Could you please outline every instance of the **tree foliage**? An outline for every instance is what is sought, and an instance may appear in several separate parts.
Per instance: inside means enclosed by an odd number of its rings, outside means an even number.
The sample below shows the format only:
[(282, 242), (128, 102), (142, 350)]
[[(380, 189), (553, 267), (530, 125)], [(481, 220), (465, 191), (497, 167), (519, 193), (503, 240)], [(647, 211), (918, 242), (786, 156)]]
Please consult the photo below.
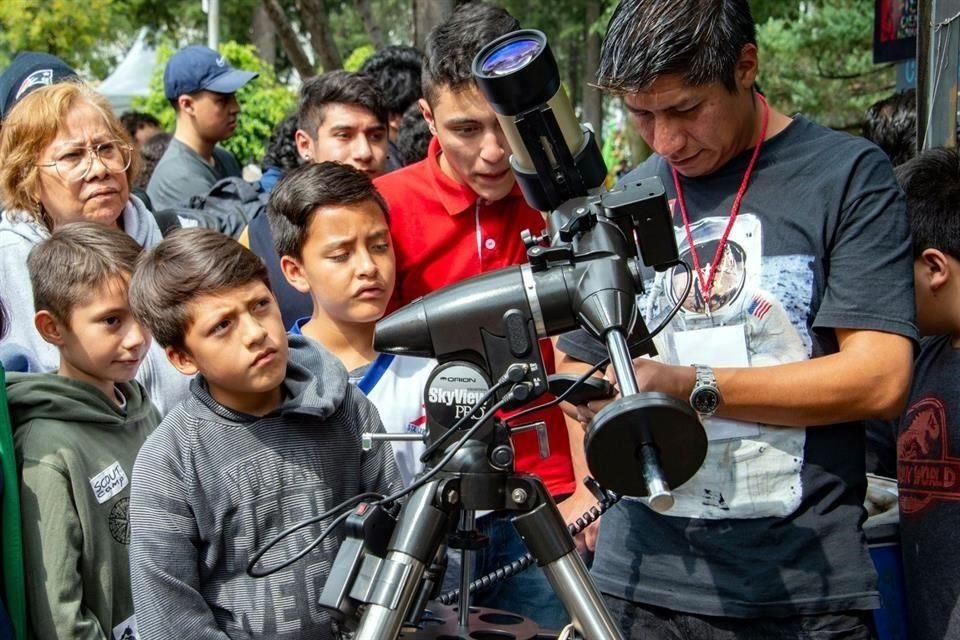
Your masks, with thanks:
[[(235, 133), (221, 145), (230, 151), (243, 163), (259, 163), (264, 153), (264, 146), (276, 124), (280, 122), (295, 105), (295, 94), (291, 89), (279, 83), (273, 69), (265, 65), (256, 54), (253, 46), (227, 42), (218, 49), (234, 67), (259, 73), (259, 77), (249, 83), (236, 94), (242, 110)], [(161, 45), (158, 51), (158, 65), (151, 80), (149, 97), (134, 100), (134, 108), (150, 113), (159, 119), (164, 129), (172, 131), (175, 125), (175, 114), (163, 91), (163, 67), (174, 51), (169, 45)]]
[(789, 113), (802, 112), (828, 126), (849, 129), (858, 127), (867, 106), (891, 93), (895, 84), (893, 67), (874, 65), (872, 60), (873, 0), (825, 0), (818, 3), (807, 3), (793, 16), (773, 16), (759, 26), (758, 35), (761, 64), (759, 83), (771, 102)]

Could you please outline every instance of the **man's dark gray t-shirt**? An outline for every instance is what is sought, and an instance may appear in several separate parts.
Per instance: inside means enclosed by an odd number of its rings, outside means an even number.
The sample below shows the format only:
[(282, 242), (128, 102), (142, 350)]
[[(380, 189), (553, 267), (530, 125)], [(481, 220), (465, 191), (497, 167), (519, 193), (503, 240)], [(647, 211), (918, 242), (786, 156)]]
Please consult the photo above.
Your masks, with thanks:
[(901, 545), (903, 554), (910, 625), (910, 637), (914, 640), (935, 640), (960, 637), (960, 567), (955, 550), (957, 532), (960, 528), (960, 423), (957, 418), (960, 407), (960, 351), (954, 347), (950, 335), (924, 339), (915, 364), (913, 385), (907, 411), (900, 422), (897, 446)]
[(154, 170), (147, 187), (147, 193), (156, 212), (179, 206), (187, 207), (192, 196), (204, 194), (219, 180), (229, 176), (241, 177), (241, 168), (235, 157), (228, 151), (219, 147), (213, 148), (214, 164), (210, 165), (193, 149), (174, 137)]
[[(865, 488), (863, 426), (859, 423), (801, 429), (713, 420), (705, 424), (710, 441), (706, 460), (695, 476), (675, 490), (676, 506), (666, 515), (657, 515), (639, 500), (626, 499), (603, 516), (593, 574), (602, 592), (682, 612), (731, 617), (784, 616), (877, 607), (876, 576), (861, 529)], [(657, 346), (666, 361), (733, 366), (763, 366), (803, 360), (838, 352), (835, 328), (874, 330), (915, 338), (910, 240), (903, 199), (885, 155), (867, 141), (831, 131), (798, 116), (784, 131), (765, 142), (720, 263), (712, 293), (712, 314), (703, 313), (702, 300), (688, 298)], [(745, 151), (710, 176), (681, 180), (693, 240), (703, 268), (712, 262), (752, 150)], [(649, 281), (643, 307), (648, 326), (655, 326), (675, 304), (687, 279), (678, 268)], [(594, 363), (607, 355), (599, 343), (582, 332), (562, 336), (558, 347), (577, 359)], [(624, 179), (660, 176), (670, 198), (676, 198), (669, 165), (656, 155)], [(692, 265), (687, 237), (678, 209), (671, 200), (681, 258)]]

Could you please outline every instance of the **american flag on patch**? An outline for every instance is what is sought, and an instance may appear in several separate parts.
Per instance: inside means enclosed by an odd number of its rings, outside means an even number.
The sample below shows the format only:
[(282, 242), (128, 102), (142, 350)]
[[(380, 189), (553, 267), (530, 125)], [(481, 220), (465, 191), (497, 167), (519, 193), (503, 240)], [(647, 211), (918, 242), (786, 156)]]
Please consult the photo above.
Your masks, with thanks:
[(408, 423), (407, 428), (408, 433), (422, 434), (426, 433), (425, 432), (426, 415), (422, 415), (415, 420)]
[(753, 298), (753, 299), (747, 309), (749, 313), (758, 319), (762, 320), (765, 315), (770, 309), (772, 305), (769, 301), (758, 295)]

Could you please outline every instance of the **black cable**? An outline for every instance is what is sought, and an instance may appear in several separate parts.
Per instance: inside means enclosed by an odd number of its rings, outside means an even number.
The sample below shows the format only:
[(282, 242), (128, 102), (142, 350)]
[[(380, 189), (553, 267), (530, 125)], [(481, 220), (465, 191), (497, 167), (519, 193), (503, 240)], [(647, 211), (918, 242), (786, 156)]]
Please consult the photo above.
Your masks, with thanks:
[[(502, 566), (491, 572), (471, 582), (469, 588), (471, 594), (484, 590), (523, 571), (536, 561), (532, 553), (526, 552), (523, 556), (512, 562)], [(566, 524), (571, 536), (576, 536), (593, 523), (620, 500), (621, 496), (611, 491), (604, 490), (605, 497), (578, 518), (572, 523)], [(454, 589), (441, 595), (438, 599), (444, 605), (453, 605), (459, 600), (460, 590)]]
[[(337, 512), (347, 508), (368, 498), (381, 498), (382, 494), (371, 492), (366, 492), (347, 499), (330, 509), (318, 515), (302, 521), (290, 527), (276, 535), (257, 551), (253, 555), (247, 565), (246, 570), (247, 575), (253, 578), (259, 578), (266, 577), (288, 566), (305, 555), (318, 543), (316, 542), (293, 558), (275, 567), (262, 571), (257, 571), (255, 567), (263, 556), (285, 538), (299, 530), (316, 523), (327, 519)], [(321, 538), (331, 531), (340, 522), (334, 521)], [(351, 514), (351, 510), (344, 513)]]
[(465, 416), (458, 420), (456, 424), (439, 437), (436, 441), (427, 447), (420, 457), (420, 463), (427, 462), (432, 454), (441, 446), (446, 443), (465, 421), (470, 419), (495, 393), (508, 384), (512, 383), (504, 375), (487, 391), (484, 394)]

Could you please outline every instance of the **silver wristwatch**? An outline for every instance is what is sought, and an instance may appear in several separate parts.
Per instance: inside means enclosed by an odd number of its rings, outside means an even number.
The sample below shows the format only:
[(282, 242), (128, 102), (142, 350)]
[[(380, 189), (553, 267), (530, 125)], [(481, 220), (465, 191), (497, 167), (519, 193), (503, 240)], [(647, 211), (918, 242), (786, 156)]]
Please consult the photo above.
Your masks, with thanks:
[(696, 374), (696, 381), (690, 396), (689, 401), (694, 410), (703, 417), (711, 417), (717, 410), (721, 402), (721, 396), (713, 370), (709, 366), (693, 364)]

